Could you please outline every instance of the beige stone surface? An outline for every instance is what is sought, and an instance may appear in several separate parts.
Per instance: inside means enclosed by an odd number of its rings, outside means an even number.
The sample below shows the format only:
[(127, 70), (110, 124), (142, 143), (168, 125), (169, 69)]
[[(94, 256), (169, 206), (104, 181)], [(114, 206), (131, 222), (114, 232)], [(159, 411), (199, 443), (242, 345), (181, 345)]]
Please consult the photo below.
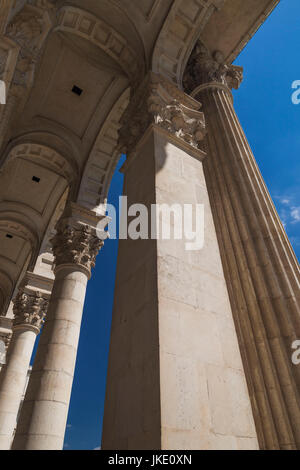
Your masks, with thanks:
[(60, 450), (63, 446), (78, 346), (87, 282), (91, 275), (91, 270), (94, 266), (96, 257), (100, 249), (103, 245), (103, 241), (96, 235), (96, 227), (100, 219), (95, 212), (89, 211), (79, 205), (70, 203), (66, 207), (56, 226), (55, 236), (51, 240), (55, 265), (55, 278), (45, 325), (41, 336), (30, 379), (18, 423), (12, 449), (41, 450)]
[(36, 337), (36, 332), (28, 330), (21, 329), (14, 331), (8, 354), (7, 362), (0, 374), (0, 449), (5, 450), (10, 449), (13, 433), (16, 426), (16, 419), (26, 382), (27, 375), (34, 344)]
[[(256, 435), (250, 402), (224, 277), (216, 235), (201, 162), (181, 149), (155, 127), (144, 140), (134, 161), (125, 172), (125, 193), (130, 201), (165, 203), (179, 202), (205, 204), (205, 246), (198, 252), (186, 252), (184, 241), (148, 240), (127, 240), (120, 243), (115, 301), (112, 329), (102, 448), (107, 449), (134, 449), (133, 444), (139, 448), (183, 449), (239, 448), (240, 444), (247, 448), (257, 447)], [(209, 253), (214, 253), (210, 263)], [(129, 265), (129, 253), (133, 253)]]
[(86, 273), (78, 272), (72, 267), (62, 269), (57, 272), (47, 318), (39, 344), (38, 350), (18, 424), (16, 435), (13, 444), (13, 449), (23, 449), (40, 450), (44, 448), (53, 450), (62, 448), (65, 430), (78, 344), (87, 277)]
[[(240, 81), (241, 68), (229, 66), (277, 4), (278, 0), (103, 0), (73, 0), (69, 2), (0, 0), (0, 74), (7, 87), (7, 104), (0, 109), (0, 314), (12, 319), (12, 300), (26, 271), (55, 280), (55, 294), (51, 302), (51, 317), (43, 333), (15, 443), (16, 448), (57, 449), (62, 447), (86, 285), (86, 267), (54, 274), (54, 258), (63, 256), (64, 244), (58, 239), (54, 257), (50, 242), (67, 201), (93, 212), (92, 220), (104, 213), (111, 179), (121, 153), (138, 150), (125, 169), (126, 177), (125, 190), (130, 203), (179, 202), (205, 205), (205, 245), (200, 252), (186, 252), (181, 241), (121, 241), (117, 277), (104, 430), (104, 448), (159, 448), (252, 449), (258, 446), (248, 401), (250, 395), (260, 448), (299, 448), (299, 376), (289, 362), (290, 343), (299, 336), (299, 314), (296, 303), (298, 265), (229, 100), (226, 86)], [(200, 37), (213, 55), (216, 50), (222, 55), (223, 70), (212, 78), (222, 81), (222, 93), (210, 90), (220, 107), (218, 113), (208, 97), (194, 93), (204, 106), (181, 92), (186, 89), (185, 70), (196, 42)], [(159, 113), (149, 109), (146, 97), (139, 108), (131, 108), (135, 93), (149, 76), (159, 74), (166, 92), (157, 81), (152, 94), (164, 103)], [(208, 158), (202, 163), (203, 153), (196, 148), (202, 146), (204, 115), (209, 124), (207, 142)], [(86, 214), (82, 209), (80, 223), (87, 223)], [(74, 85), (83, 91), (80, 96), (72, 92)], [(152, 122), (158, 126), (153, 135)], [(85, 252), (78, 255), (83, 261)]]

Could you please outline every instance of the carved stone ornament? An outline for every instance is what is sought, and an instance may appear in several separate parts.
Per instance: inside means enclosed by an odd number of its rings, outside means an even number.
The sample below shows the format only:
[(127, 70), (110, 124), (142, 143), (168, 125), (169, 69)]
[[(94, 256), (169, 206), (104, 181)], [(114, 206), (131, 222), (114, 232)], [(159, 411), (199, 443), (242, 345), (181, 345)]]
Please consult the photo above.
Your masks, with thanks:
[[(2, 341), (5, 346), (6, 351), (8, 347), (12, 336), (12, 333), (11, 332), (6, 334), (7, 333), (1, 333), (0, 331), (0, 341)], [(1, 364), (1, 359), (0, 362)]]
[(44, 15), (50, 12), (53, 8), (52, 2), (44, 0), (32, 0), (27, 4), (26, 4), (20, 12), (14, 17), (12, 21), (7, 27), (6, 34), (18, 44), (21, 48), (32, 56), (36, 56), (40, 49), (45, 35), (48, 32), (50, 19)]
[(53, 2), (46, 0), (30, 0), (16, 15), (6, 29), (6, 35), (16, 43), (20, 48), (19, 55), (12, 83), (14, 85), (23, 87), (27, 87), (32, 81), (35, 66), (40, 57), (41, 52), (45, 39), (51, 28), (51, 21), (49, 13), (54, 10)]
[(200, 143), (206, 135), (204, 114), (199, 111), (201, 105), (181, 91), (173, 84), (167, 80), (156, 74), (152, 73), (149, 75), (133, 97), (129, 106), (124, 114), (121, 122), (122, 126), (119, 132), (119, 143), (122, 151), (129, 153), (134, 150), (138, 142), (151, 124), (159, 126), (195, 148), (200, 148)]
[(96, 256), (98, 255), (99, 251), (104, 244), (103, 240), (99, 239), (95, 229), (85, 224), (78, 224), (66, 223), (66, 220), (62, 219), (56, 227), (57, 231), (56, 235), (51, 240), (56, 266), (67, 264), (73, 264), (84, 267), (90, 272), (95, 265)]
[(223, 55), (220, 51), (216, 51), (212, 56), (207, 48), (199, 41), (198, 41), (189, 60), (184, 74), (183, 83), (184, 90), (188, 93), (192, 92), (201, 85), (212, 83), (217, 83), (226, 86), (230, 89), (238, 89), (243, 79), (243, 68), (236, 66), (224, 64), (224, 59)]
[(29, 325), (38, 329), (39, 331), (44, 321), (48, 308), (49, 300), (43, 296), (41, 292), (37, 291), (26, 292), (25, 289), (21, 288), (14, 302), (13, 310), (15, 317), (14, 322), (14, 326), (25, 325)]

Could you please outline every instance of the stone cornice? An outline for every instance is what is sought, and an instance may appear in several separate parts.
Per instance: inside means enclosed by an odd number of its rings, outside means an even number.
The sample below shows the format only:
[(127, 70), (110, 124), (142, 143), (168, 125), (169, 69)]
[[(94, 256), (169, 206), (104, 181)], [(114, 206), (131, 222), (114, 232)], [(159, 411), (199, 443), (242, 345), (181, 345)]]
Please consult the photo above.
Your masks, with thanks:
[(121, 122), (121, 127), (119, 133), (119, 141), (120, 147), (123, 152), (130, 153), (134, 151), (139, 141), (152, 123), (160, 127), (197, 149), (206, 135), (204, 114), (199, 110), (201, 106), (198, 102), (181, 91), (175, 85), (164, 78), (154, 73), (150, 73), (132, 98), (129, 106), (123, 116)]
[(126, 160), (119, 171), (125, 174), (128, 170), (134, 163), (135, 159), (138, 157), (138, 153), (151, 133), (155, 135), (159, 135), (163, 137), (170, 143), (174, 144), (176, 147), (181, 149), (185, 152), (190, 155), (194, 158), (199, 161), (203, 161), (207, 156), (204, 150), (191, 146), (190, 144), (181, 139), (176, 137), (174, 134), (170, 134), (167, 130), (152, 123), (148, 128), (145, 133), (139, 141), (136, 147), (136, 151), (131, 154)]
[(27, 271), (25, 275), (21, 284), (21, 287), (25, 287), (25, 291), (29, 290), (29, 292), (32, 290), (36, 290), (42, 293), (45, 297), (46, 298), (50, 297), (52, 290), (53, 286), (53, 282), (54, 282), (52, 278), (46, 277), (36, 273), (29, 271)]

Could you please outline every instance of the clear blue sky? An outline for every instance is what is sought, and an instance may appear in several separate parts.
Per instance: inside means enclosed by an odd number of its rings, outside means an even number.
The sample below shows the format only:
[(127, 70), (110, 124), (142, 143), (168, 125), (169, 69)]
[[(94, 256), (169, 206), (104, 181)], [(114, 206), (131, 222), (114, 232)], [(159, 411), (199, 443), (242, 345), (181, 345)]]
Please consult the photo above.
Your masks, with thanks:
[[(298, 257), (300, 253), (300, 159), (300, 105), (293, 105), (291, 99), (292, 92), (291, 85), (294, 80), (300, 80), (300, 39), (299, 0), (281, 0), (279, 5), (237, 59), (236, 64), (244, 67), (244, 81), (239, 91), (234, 93), (235, 107), (267, 185), (279, 212)], [(105, 387), (113, 298), (114, 282), (118, 243), (114, 240), (109, 240), (99, 255), (92, 279), (89, 283), (84, 313), (74, 382), (65, 441), (65, 449), (94, 449), (100, 445), (105, 391)], [(118, 196), (122, 193), (122, 176), (117, 170), (112, 183), (109, 199), (110, 204), (118, 204)]]

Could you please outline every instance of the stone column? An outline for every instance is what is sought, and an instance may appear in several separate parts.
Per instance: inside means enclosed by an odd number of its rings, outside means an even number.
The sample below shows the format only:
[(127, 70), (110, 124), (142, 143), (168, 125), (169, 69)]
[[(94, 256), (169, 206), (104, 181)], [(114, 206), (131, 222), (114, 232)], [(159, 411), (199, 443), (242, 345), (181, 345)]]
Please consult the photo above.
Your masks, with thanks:
[(188, 64), (184, 80), (185, 90), (202, 103), (208, 125), (207, 146), (208, 157), (204, 164), (205, 174), (222, 257), (223, 265), (244, 363), (260, 445), (261, 449), (300, 449), (300, 366), (292, 364), (293, 342), (300, 338), (299, 282), (299, 265), (266, 187), (234, 109), (231, 88), (238, 88), (242, 80), (242, 68), (224, 64), (222, 54), (217, 52), (212, 56), (200, 42), (196, 47)]
[(11, 339), (12, 333), (12, 320), (13, 319), (2, 316), (0, 316), (0, 374), (4, 364), (6, 364), (6, 362), (7, 350)]
[(52, 242), (55, 261), (55, 278), (46, 321), (44, 326), (20, 416), (12, 449), (25, 450), (62, 450), (78, 346), (82, 314), (87, 283), (98, 252), (104, 242), (97, 237), (96, 226), (100, 219), (96, 214), (75, 204), (69, 204), (57, 225), (57, 233)]
[(34, 345), (36, 338), (40, 331), (47, 310), (49, 295), (29, 288), (22, 285), (14, 302), (14, 310), (13, 332), (7, 355), (7, 359), (0, 376), (0, 450), (6, 450), (10, 449), (13, 435), (15, 429), (22, 396), (25, 388), (26, 380)]
[[(160, 235), (157, 240), (147, 238), (152, 233), (142, 224), (140, 238), (120, 240), (107, 382), (102, 449), (256, 449), (257, 441), (251, 407), (222, 267), (215, 229), (212, 217), (203, 170), (206, 154), (201, 150), (206, 127), (199, 103), (181, 91), (174, 84), (152, 73), (137, 93), (124, 117), (120, 137), (120, 144), (124, 143), (127, 159), (124, 168), (125, 179), (124, 188), (131, 217), (136, 210), (144, 212), (143, 207), (129, 208), (133, 203), (143, 203), (149, 211), (153, 204), (179, 205), (174, 208), (175, 217), (165, 217), (161, 225), (167, 230), (171, 228), (187, 204), (183, 228), (186, 232), (192, 219), (199, 238), (198, 246), (194, 243), (192, 252), (187, 237), (165, 240)], [(200, 209), (204, 208), (204, 222), (196, 210), (198, 204)], [(131, 220), (130, 224), (138, 225), (138, 221)], [(204, 229), (204, 246), (201, 240)]]

